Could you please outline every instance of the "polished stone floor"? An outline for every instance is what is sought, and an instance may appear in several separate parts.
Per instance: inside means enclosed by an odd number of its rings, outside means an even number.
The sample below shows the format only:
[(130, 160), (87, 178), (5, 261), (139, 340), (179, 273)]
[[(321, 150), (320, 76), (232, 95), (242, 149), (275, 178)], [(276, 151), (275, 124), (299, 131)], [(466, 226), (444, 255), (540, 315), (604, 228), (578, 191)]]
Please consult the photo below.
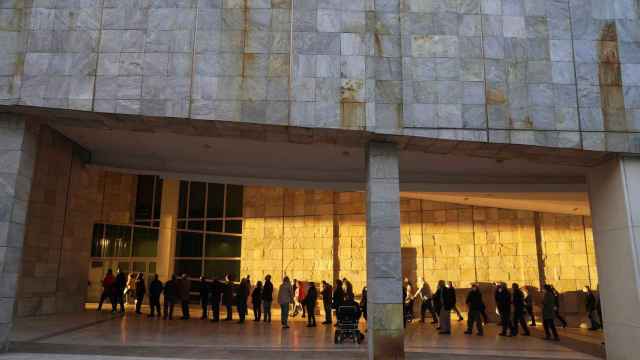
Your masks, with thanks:
[[(304, 358), (309, 359), (336, 358), (366, 358), (366, 345), (349, 344), (337, 345), (333, 344), (333, 327), (319, 325), (315, 328), (307, 328), (300, 316), (293, 320), (291, 328), (287, 330), (280, 329), (278, 311), (274, 311), (274, 321), (270, 324), (248, 321), (242, 325), (235, 322), (224, 322), (214, 323), (199, 319), (199, 312), (194, 309), (192, 319), (188, 321), (179, 320), (165, 321), (127, 312), (124, 316), (113, 316), (107, 311), (100, 313), (88, 310), (79, 314), (21, 319), (16, 325), (12, 338), (11, 352), (0, 356), (1, 360), (52, 359), (62, 359), (123, 360), (138, 357), (150, 359), (191, 359), (202, 358), (225, 359), (263, 359)], [(488, 325), (484, 337), (463, 335), (465, 322), (455, 322), (452, 336), (438, 335), (432, 325), (416, 322), (409, 325), (406, 334), (406, 346), (409, 358), (450, 359), (465, 359), (471, 356), (476, 359), (598, 359), (603, 357), (601, 333), (594, 333), (579, 329), (561, 329), (561, 342), (550, 342), (542, 340), (542, 329), (536, 328), (531, 337), (504, 338), (497, 336), (496, 325)]]

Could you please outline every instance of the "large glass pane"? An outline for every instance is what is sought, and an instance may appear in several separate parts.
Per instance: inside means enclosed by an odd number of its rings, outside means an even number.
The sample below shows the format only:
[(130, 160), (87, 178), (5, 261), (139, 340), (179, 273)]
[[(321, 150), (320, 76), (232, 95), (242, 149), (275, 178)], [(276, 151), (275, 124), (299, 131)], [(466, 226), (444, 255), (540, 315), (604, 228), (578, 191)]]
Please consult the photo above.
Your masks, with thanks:
[(224, 184), (219, 184), (209, 183), (208, 186), (207, 214), (207, 218), (223, 218), (224, 198), (224, 194), (225, 188)]
[(138, 180), (137, 189), (136, 199), (135, 218), (136, 222), (139, 220), (150, 220), (152, 217), (152, 208), (154, 192), (154, 176), (144, 175), (139, 175), (137, 179)]
[(238, 234), (242, 234), (242, 220), (230, 220), (225, 222), (225, 232), (230, 233)]
[(155, 274), (156, 272), (156, 262), (149, 262), (148, 265), (148, 272), (151, 274)]
[(205, 214), (204, 213), (205, 198), (206, 184), (202, 182), (191, 182), (190, 186), (189, 197), (189, 209), (188, 216), (193, 219), (198, 218), (204, 218)]
[(227, 185), (226, 213), (226, 217), (242, 217), (243, 201), (243, 187), (238, 185)]
[(186, 274), (191, 277), (197, 277), (201, 276), (202, 268), (202, 264), (201, 260), (175, 260), (175, 274), (179, 275)]
[(106, 225), (106, 231), (105, 238), (107, 243), (108, 251), (106, 256), (127, 257), (131, 255), (131, 226), (113, 225)]
[(241, 257), (241, 237), (237, 236), (211, 234), (207, 234), (205, 247), (206, 257)]
[(231, 274), (233, 277), (233, 279), (240, 279), (240, 260), (205, 260), (205, 268), (204, 270), (205, 276), (212, 278), (218, 278), (222, 279), (227, 274)]
[(127, 273), (130, 271), (130, 263), (127, 261), (122, 261), (118, 262), (116, 269), (113, 270), (117, 270), (119, 268), (122, 272), (126, 274)]
[(221, 220), (211, 220), (207, 221), (207, 227), (206, 231), (211, 232), (223, 232), (223, 221)]
[(143, 228), (137, 227), (134, 228), (133, 241), (133, 257), (153, 257), (157, 256), (157, 246), (159, 233), (159, 229)]
[(102, 253), (107, 250), (105, 246), (107, 244), (104, 240), (104, 224), (94, 224), (92, 241), (91, 252), (91, 257), (100, 257), (107, 256)]
[(202, 231), (204, 228), (204, 220), (189, 220), (187, 225), (188, 229), (193, 230), (198, 230)]
[(146, 272), (146, 263), (144, 262), (133, 262), (133, 272), (139, 273), (142, 272), (142, 273)]
[(188, 188), (188, 184), (190, 184), (186, 181), (181, 181), (180, 184), (179, 206), (178, 213), (178, 218), (183, 219), (187, 217), (187, 210)]
[(183, 231), (176, 231), (176, 248), (175, 257), (202, 257), (202, 247), (203, 235), (202, 233), (198, 233)]
[(161, 208), (162, 198), (162, 190), (163, 182), (162, 178), (156, 177), (156, 181), (155, 196), (153, 214), (153, 219), (160, 219)]

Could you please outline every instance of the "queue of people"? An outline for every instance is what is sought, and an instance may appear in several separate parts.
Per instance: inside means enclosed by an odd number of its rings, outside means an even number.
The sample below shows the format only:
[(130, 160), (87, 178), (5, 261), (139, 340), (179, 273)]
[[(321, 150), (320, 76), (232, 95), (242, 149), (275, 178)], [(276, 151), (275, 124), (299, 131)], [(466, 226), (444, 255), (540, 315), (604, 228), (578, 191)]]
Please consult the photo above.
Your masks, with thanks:
[[(367, 320), (367, 287), (362, 288), (360, 303), (358, 303), (351, 283), (346, 279), (336, 280), (335, 287), (323, 280), (319, 290), (314, 282), (305, 282), (285, 276), (278, 289), (277, 300), (280, 310), (282, 329), (289, 329), (289, 316), (295, 317), (299, 314), (307, 319), (307, 327), (316, 327), (316, 304), (321, 297), (325, 317), (322, 325), (334, 324), (332, 313), (337, 313), (341, 306), (353, 306), (357, 308), (358, 318), (362, 315)], [(246, 275), (237, 286), (230, 274), (223, 279), (200, 277), (199, 299), (202, 310), (202, 318), (216, 322), (220, 320), (221, 305), (226, 308), (226, 321), (233, 320), (233, 306), (235, 305), (239, 323), (243, 323), (248, 315), (248, 300), (252, 301), (253, 321), (271, 322), (271, 310), (274, 299), (274, 286), (269, 275), (252, 287), (250, 277)], [(456, 291), (452, 282), (439, 281), (435, 293), (424, 279), (419, 279), (419, 286), (416, 290), (406, 277), (403, 283), (404, 325), (414, 320), (414, 303), (420, 302), (420, 321), (425, 322), (427, 311), (432, 317), (431, 323), (437, 326), (440, 334), (451, 335), (451, 313), (456, 312), (459, 321), (465, 320), (457, 307)], [(496, 283), (494, 294), (500, 336), (530, 336), (529, 326), (537, 326), (533, 310), (533, 300), (531, 288), (522, 288), (514, 282), (509, 289), (505, 283)], [(182, 320), (190, 319), (191, 281), (184, 273), (179, 279), (175, 274), (164, 285), (155, 274), (148, 288), (150, 316), (172, 320), (175, 304), (181, 304)], [(147, 289), (143, 273), (130, 274), (129, 281), (119, 268), (115, 276), (110, 268), (102, 282), (103, 290), (98, 307), (99, 311), (107, 298), (112, 304), (112, 312), (116, 312), (119, 304), (122, 313), (127, 295), (135, 296), (135, 313), (140, 315)], [(560, 313), (559, 293), (552, 285), (546, 284), (543, 288), (542, 305), (542, 321), (546, 339), (560, 340), (554, 322), (557, 321), (565, 328), (567, 323)], [(464, 302), (468, 309), (466, 335), (472, 335), (475, 326), (477, 336), (484, 336), (484, 327), (489, 321), (483, 296), (478, 284), (472, 284)], [(597, 330), (603, 327), (599, 302), (591, 289), (585, 285), (585, 308), (591, 323), (590, 330)], [(164, 305), (161, 310), (160, 299), (164, 294)], [(529, 325), (526, 320), (527, 314), (531, 320)]]

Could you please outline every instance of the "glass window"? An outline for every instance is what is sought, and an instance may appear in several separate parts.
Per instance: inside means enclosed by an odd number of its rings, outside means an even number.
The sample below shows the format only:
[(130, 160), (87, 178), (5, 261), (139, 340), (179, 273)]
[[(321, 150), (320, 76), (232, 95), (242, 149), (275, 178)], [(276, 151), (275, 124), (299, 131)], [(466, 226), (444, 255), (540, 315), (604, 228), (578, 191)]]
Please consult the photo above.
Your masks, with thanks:
[(131, 253), (131, 226), (113, 225), (106, 225), (105, 238), (108, 246), (107, 255), (102, 255), (109, 257), (113, 256), (118, 257), (128, 257)]
[(187, 208), (188, 190), (189, 182), (187, 181), (181, 181), (180, 184), (179, 206), (178, 209), (179, 209), (178, 218), (183, 219), (187, 218)]
[(223, 221), (221, 220), (211, 220), (207, 221), (207, 227), (206, 231), (211, 232), (223, 232)]
[(106, 250), (104, 238), (104, 224), (95, 224), (93, 230), (92, 246), (91, 253), (91, 257), (100, 257), (104, 256), (103, 254)]
[(208, 186), (207, 214), (207, 218), (222, 218), (224, 214), (223, 213), (224, 203), (225, 185), (219, 184), (209, 183)]
[(141, 175), (137, 177), (137, 188), (136, 199), (135, 216), (136, 222), (147, 220), (151, 220), (153, 211), (154, 186), (155, 182), (155, 176)]
[(241, 257), (241, 238), (237, 236), (211, 234), (207, 234), (205, 247), (206, 257)]
[(227, 274), (233, 275), (233, 279), (240, 279), (240, 260), (205, 260), (204, 271), (205, 276), (213, 278), (213, 277), (222, 278)]
[(238, 185), (227, 185), (226, 211), (226, 217), (242, 217), (243, 199), (243, 187)]
[(155, 177), (156, 180), (155, 185), (154, 207), (153, 212), (153, 219), (160, 219), (161, 211), (162, 197), (163, 181), (160, 177)]
[(130, 271), (130, 263), (127, 261), (121, 262), (123, 261), (119, 262), (118, 262), (117, 266), (115, 270), (116, 270), (119, 268), (122, 272), (127, 273)]
[(225, 232), (227, 233), (242, 234), (242, 220), (229, 220), (225, 222)]
[(189, 220), (187, 224), (188, 229), (193, 230), (200, 230), (200, 231), (204, 230), (204, 220)]
[(153, 257), (157, 256), (157, 246), (159, 233), (158, 229), (135, 227), (133, 235), (133, 257)]
[(201, 233), (182, 231), (178, 231), (176, 234), (176, 248), (175, 257), (202, 257), (202, 250), (203, 234)]
[(189, 197), (188, 214), (189, 218), (197, 219), (201, 219), (205, 217), (204, 211), (205, 201), (206, 184), (202, 182), (191, 182), (190, 186)]
[(202, 270), (202, 260), (175, 260), (175, 274), (179, 275), (186, 274), (191, 277), (197, 277), (201, 276)]
[(139, 273), (140, 272), (144, 273), (145, 271), (146, 273), (146, 263), (144, 262), (133, 262), (133, 272)]
[(153, 274), (157, 273), (156, 272), (156, 262), (149, 262), (148, 265), (148, 273)]

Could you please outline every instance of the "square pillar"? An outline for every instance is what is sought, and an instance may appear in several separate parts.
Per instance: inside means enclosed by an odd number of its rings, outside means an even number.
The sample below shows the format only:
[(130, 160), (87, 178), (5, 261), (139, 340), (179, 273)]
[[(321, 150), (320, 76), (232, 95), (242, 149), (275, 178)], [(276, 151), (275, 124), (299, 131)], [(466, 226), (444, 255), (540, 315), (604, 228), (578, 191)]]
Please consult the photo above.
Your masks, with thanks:
[(368, 303), (368, 334), (369, 359), (404, 359), (404, 344), (401, 254), (400, 227), (399, 159), (397, 144), (370, 142), (366, 151), (367, 195), (366, 205), (367, 211), (367, 241), (366, 248)]
[(594, 169), (589, 175), (589, 192), (593, 223), (593, 228), (604, 323), (607, 358), (619, 360), (637, 359), (637, 341), (640, 337), (640, 263), (640, 158), (620, 157)]
[(12, 114), (0, 113), (0, 351), (7, 351), (8, 339), (15, 315), (18, 280), (21, 271), (23, 247), (28, 206), (31, 189), (37, 144), (37, 124), (30, 124)]
[(164, 178), (163, 182), (160, 225), (158, 244), (157, 264), (156, 271), (161, 281), (165, 282), (170, 279), (173, 272), (173, 257), (175, 249), (176, 234), (180, 187), (180, 180)]

